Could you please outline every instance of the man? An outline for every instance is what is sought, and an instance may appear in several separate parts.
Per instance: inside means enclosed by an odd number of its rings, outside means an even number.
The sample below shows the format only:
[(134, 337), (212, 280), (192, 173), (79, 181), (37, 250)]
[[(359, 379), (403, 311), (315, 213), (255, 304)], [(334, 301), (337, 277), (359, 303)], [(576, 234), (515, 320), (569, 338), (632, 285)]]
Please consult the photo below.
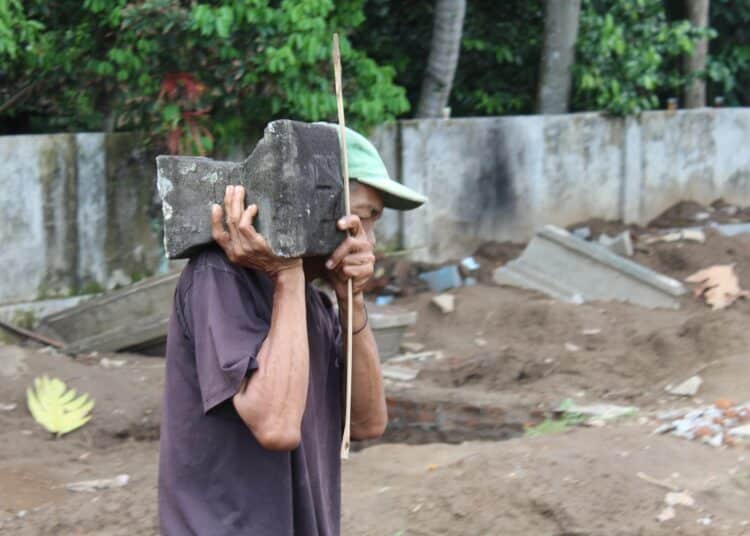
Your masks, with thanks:
[[(244, 207), (244, 188), (231, 186), (226, 189), (223, 208), (213, 205), (213, 235), (218, 246), (199, 253), (184, 269), (176, 290), (168, 334), (166, 380), (160, 443), (159, 494), (160, 527), (165, 536), (181, 535), (324, 536), (340, 534), (340, 445), (343, 427), (342, 396), (343, 387), (347, 278), (353, 280), (352, 439), (378, 438), (386, 428), (387, 416), (377, 348), (368, 322), (362, 289), (373, 272), (374, 226), (385, 206), (403, 210), (420, 206), (426, 199), (389, 178), (379, 154), (366, 138), (348, 129), (347, 148), (351, 186), (352, 216), (340, 218), (337, 226), (350, 234), (329, 258), (284, 259), (275, 256), (252, 225), (258, 206)], [(338, 300), (338, 315), (326, 295), (309, 284), (320, 276), (328, 280)], [(222, 224), (226, 210), (226, 230)]]

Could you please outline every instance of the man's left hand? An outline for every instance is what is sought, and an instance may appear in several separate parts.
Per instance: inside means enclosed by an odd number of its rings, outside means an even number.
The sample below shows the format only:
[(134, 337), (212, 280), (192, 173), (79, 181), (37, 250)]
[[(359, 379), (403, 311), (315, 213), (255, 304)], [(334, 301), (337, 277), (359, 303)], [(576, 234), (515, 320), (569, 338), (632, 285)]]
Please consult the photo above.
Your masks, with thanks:
[(341, 218), (336, 225), (341, 230), (347, 231), (348, 236), (337, 248), (326, 263), (329, 279), (339, 300), (346, 300), (347, 290), (347, 280), (352, 279), (353, 295), (361, 294), (366, 284), (373, 274), (375, 258), (373, 251), (373, 245), (368, 238), (359, 217), (355, 214)]

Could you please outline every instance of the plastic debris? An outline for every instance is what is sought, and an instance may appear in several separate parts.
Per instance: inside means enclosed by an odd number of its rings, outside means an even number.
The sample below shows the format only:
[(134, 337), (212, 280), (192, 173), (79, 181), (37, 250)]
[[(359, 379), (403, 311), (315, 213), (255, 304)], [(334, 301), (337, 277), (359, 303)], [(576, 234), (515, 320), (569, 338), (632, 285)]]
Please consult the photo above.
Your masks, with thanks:
[(388, 305), (393, 302), (395, 296), (391, 295), (381, 295), (376, 297), (375, 301), (376, 305), (384, 306)]
[(82, 481), (66, 484), (66, 490), (77, 492), (95, 492), (99, 490), (121, 487), (123, 487), (129, 483), (129, 474), (120, 474), (113, 478), (99, 479)]
[(727, 406), (724, 400), (720, 400), (712, 405), (693, 409), (673, 410), (659, 414), (658, 418), (664, 422), (654, 430), (654, 433), (662, 434), (666, 433), (689, 440), (698, 440), (713, 447), (732, 446), (737, 442), (750, 442), (750, 402), (742, 404)]
[(455, 266), (447, 266), (436, 270), (419, 274), (419, 278), (427, 283), (430, 289), (434, 292), (440, 292), (462, 286), (462, 281), (459, 269)]
[(734, 264), (728, 265), (715, 265), (697, 272), (687, 277), (685, 281), (698, 284), (694, 291), (695, 296), (704, 298), (707, 304), (711, 306), (713, 310), (717, 310), (725, 308), (732, 304), (738, 298), (748, 296), (748, 292), (740, 289), (738, 279), (734, 270)]

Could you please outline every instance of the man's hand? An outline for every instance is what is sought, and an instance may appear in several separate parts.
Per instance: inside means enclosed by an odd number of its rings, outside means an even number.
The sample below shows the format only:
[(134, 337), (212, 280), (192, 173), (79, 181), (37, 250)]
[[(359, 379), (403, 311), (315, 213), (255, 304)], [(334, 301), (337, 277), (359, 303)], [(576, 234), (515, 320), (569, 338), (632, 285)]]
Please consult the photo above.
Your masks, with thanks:
[(329, 271), (329, 279), (340, 302), (346, 300), (347, 290), (347, 280), (352, 279), (354, 295), (361, 294), (368, 280), (373, 276), (375, 258), (373, 251), (373, 245), (368, 238), (358, 215), (350, 215), (340, 219), (337, 224), (338, 228), (348, 232), (348, 236), (337, 248), (326, 263), (326, 267)]
[(227, 215), (225, 229), (222, 223), (223, 211), (220, 205), (214, 204), (212, 208), (212, 234), (213, 238), (223, 250), (231, 262), (245, 267), (262, 271), (274, 279), (283, 271), (292, 268), (302, 267), (302, 259), (288, 259), (276, 256), (270, 248), (264, 238), (254, 228), (252, 224), (254, 218), (258, 212), (258, 206), (252, 203), (246, 210), (244, 206), (245, 190), (243, 186), (227, 186), (224, 199), (224, 205)]

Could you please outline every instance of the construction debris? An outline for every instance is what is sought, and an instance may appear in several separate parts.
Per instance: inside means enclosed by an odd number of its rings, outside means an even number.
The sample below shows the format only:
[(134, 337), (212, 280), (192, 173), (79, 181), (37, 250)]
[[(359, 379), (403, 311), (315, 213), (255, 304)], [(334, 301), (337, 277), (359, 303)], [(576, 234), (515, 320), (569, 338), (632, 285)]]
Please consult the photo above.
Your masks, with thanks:
[(418, 370), (388, 364), (382, 367), (382, 372), (383, 378), (396, 381), (407, 382), (412, 381), (418, 376)]
[(614, 237), (610, 237), (606, 234), (599, 235), (598, 243), (620, 256), (632, 257), (634, 253), (634, 248), (632, 242), (631, 236), (629, 231), (624, 231), (624, 232)]
[(703, 297), (706, 303), (711, 306), (713, 310), (717, 310), (725, 308), (741, 297), (747, 297), (750, 293), (741, 289), (734, 268), (734, 264), (729, 265), (716, 265), (697, 272), (687, 277), (685, 281), (699, 285), (693, 290), (695, 297)]
[(691, 397), (696, 395), (703, 382), (702, 378), (696, 375), (675, 386), (669, 385), (665, 388), (666, 392), (673, 395), (680, 396), (686, 396)]
[(609, 300), (624, 301), (647, 307), (680, 308), (680, 297), (687, 291), (681, 283), (613, 253), (600, 245), (587, 242), (558, 227), (546, 226), (535, 235), (521, 257), (495, 270), (493, 279), (497, 284), (515, 286), (537, 290), (562, 301), (579, 304), (590, 300)]
[(419, 275), (419, 278), (427, 283), (431, 291), (436, 292), (441, 292), (462, 286), (462, 279), (458, 267), (451, 265), (433, 271), (425, 272)]
[(98, 479), (82, 481), (66, 484), (66, 489), (75, 492), (94, 492), (107, 489), (122, 487), (128, 484), (130, 478), (128, 474), (120, 474), (113, 478)]
[(719, 400), (715, 404), (695, 409), (674, 410), (659, 415), (659, 420), (666, 421), (653, 432), (659, 434), (670, 433), (675, 436), (691, 440), (699, 440), (711, 446), (718, 447), (723, 445), (731, 446), (740, 441), (745, 442), (750, 441), (750, 402), (733, 406), (725, 404)]
[(441, 295), (434, 296), (431, 301), (442, 313), (447, 314), (452, 313), (455, 308), (455, 296), (451, 294), (439, 294)]
[(701, 243), (704, 243), (706, 239), (705, 233), (702, 228), (698, 227), (692, 228), (678, 229), (655, 235), (647, 235), (641, 236), (640, 241), (645, 244), (648, 245), (660, 242), (668, 242), (689, 241)]

